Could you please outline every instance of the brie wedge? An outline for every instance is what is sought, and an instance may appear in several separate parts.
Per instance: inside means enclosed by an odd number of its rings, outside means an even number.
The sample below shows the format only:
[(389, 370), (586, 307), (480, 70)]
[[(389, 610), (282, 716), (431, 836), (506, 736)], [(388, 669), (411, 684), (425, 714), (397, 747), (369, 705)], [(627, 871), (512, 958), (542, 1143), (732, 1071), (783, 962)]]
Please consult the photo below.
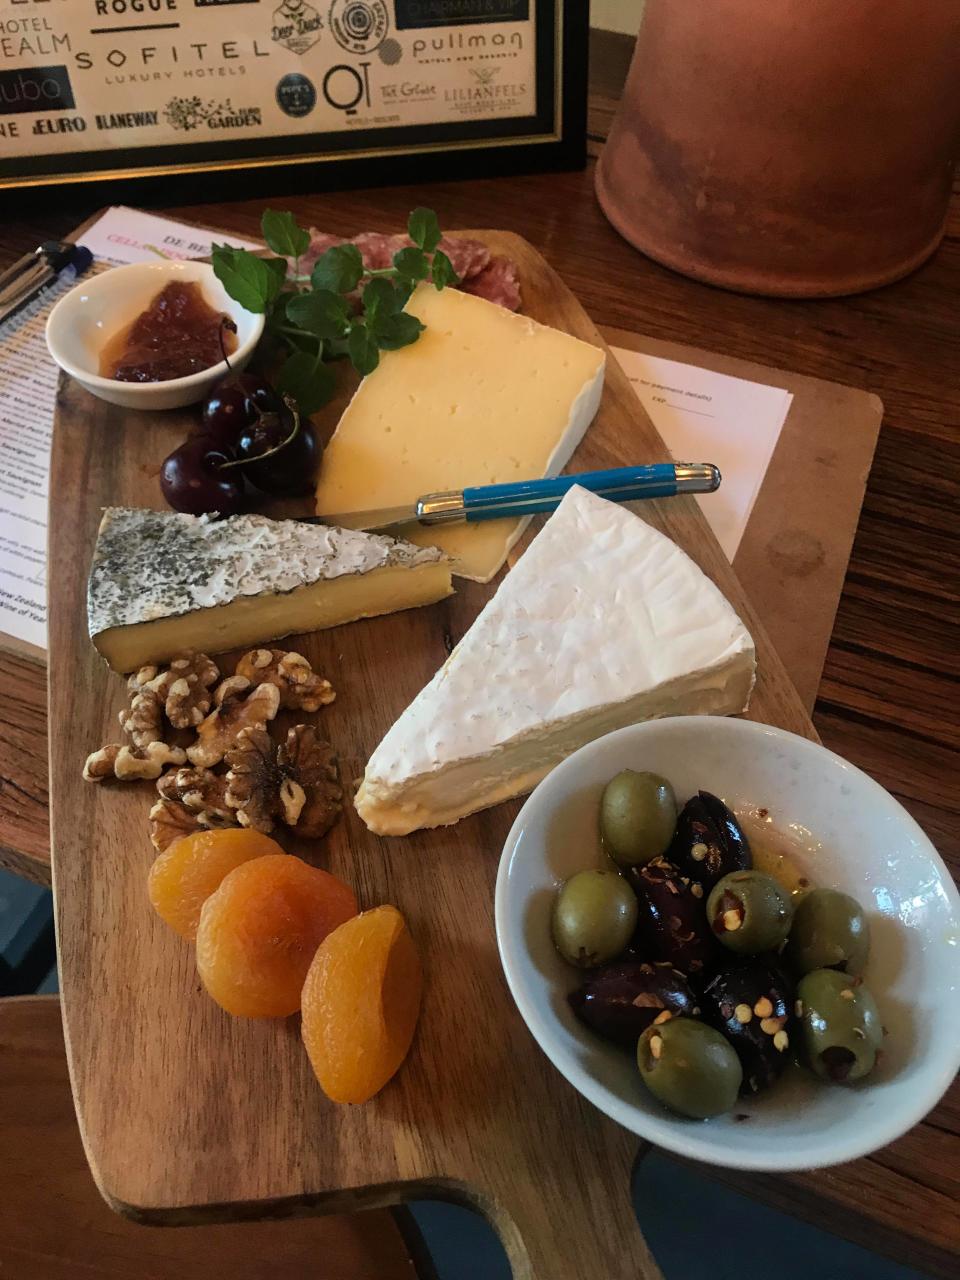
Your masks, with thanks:
[(125, 673), (165, 660), (186, 649), (215, 653), (433, 602), (452, 591), (450, 562), (436, 549), (419, 547), (385, 536), (250, 515), (217, 520), (169, 512), (109, 507), (100, 526), (88, 583), (88, 621), (91, 640), (113, 669)]
[(466, 815), (532, 789), (553, 767), (584, 744), (612, 730), (646, 719), (682, 714), (730, 714), (745, 710), (755, 678), (755, 654), (752, 639), (721, 592), (676, 545), (628, 510), (574, 486), (435, 676), (395, 723), (371, 755), (355, 804), (366, 825), (377, 834), (396, 835), (455, 822)]

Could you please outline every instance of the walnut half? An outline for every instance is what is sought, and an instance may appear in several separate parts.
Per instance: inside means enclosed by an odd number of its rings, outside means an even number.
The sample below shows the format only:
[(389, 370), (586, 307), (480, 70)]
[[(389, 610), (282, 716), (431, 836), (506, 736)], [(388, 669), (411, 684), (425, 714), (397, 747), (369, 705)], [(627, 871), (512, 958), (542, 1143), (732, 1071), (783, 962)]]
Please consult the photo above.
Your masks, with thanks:
[(181, 765), (186, 761), (183, 749), (169, 746), (162, 742), (154, 742), (142, 749), (118, 744), (110, 744), (91, 754), (86, 760), (83, 771), (84, 779), (95, 783), (110, 780), (156, 780), (168, 764)]
[(158, 694), (150, 687), (142, 687), (133, 692), (128, 710), (119, 712), (119, 721), (121, 729), (129, 736), (135, 747), (142, 750), (154, 743), (162, 743), (164, 739), (163, 724), (163, 703)]
[(183, 729), (199, 726), (210, 710), (212, 698), (211, 688), (219, 678), (220, 672), (214, 661), (205, 654), (192, 651), (187, 651), (172, 658), (167, 669), (149, 679), (149, 687), (155, 690), (163, 702), (167, 718), (173, 727)]
[(280, 707), (287, 709), (301, 710), (312, 713), (333, 702), (337, 696), (329, 681), (313, 671), (310, 663), (302, 654), (275, 649), (254, 649), (242, 656), (237, 665), (236, 674), (244, 677), (256, 686), (266, 683), (275, 684), (280, 692)]
[(290, 823), (300, 835), (310, 838), (319, 838), (328, 831), (341, 811), (343, 793), (338, 781), (336, 755), (331, 745), (319, 736), (313, 725), (298, 725), (288, 731), (285, 743), (280, 746), (277, 755), (279, 768), (286, 778), (302, 790), (305, 800), (294, 822)]
[(307, 838), (319, 838), (330, 828), (342, 808), (342, 791), (337, 780), (336, 756), (330, 744), (318, 736), (314, 726), (300, 725), (289, 730), (285, 743), (277, 749), (266, 730), (254, 728), (243, 730), (226, 756), (228, 765), (226, 803), (235, 809), (239, 824), (269, 833), (278, 820)]
[(198, 767), (209, 768), (220, 762), (245, 728), (261, 729), (276, 716), (280, 703), (280, 691), (275, 685), (268, 683), (252, 688), (249, 681), (241, 676), (234, 676), (224, 680), (215, 693), (215, 708), (197, 728), (197, 742), (187, 749), (187, 755), (191, 763)]
[(216, 775), (209, 769), (185, 767), (169, 770), (157, 781), (157, 791), (162, 798), (180, 803), (198, 816), (199, 825), (208, 828), (213, 828), (237, 825), (236, 812), (226, 805), (226, 777)]

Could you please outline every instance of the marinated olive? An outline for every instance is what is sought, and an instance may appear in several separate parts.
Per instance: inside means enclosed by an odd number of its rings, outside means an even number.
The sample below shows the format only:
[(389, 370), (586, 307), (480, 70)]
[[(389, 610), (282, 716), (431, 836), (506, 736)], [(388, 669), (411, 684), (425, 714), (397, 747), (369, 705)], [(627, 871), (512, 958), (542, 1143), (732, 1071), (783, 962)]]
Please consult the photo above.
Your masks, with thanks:
[(752, 868), (752, 855), (747, 839), (734, 815), (719, 798), (706, 791), (702, 791), (688, 800), (677, 819), (676, 830), (666, 856), (687, 876), (697, 881), (708, 891), (726, 874)]
[(801, 1022), (801, 1037), (804, 1060), (819, 1077), (837, 1083), (853, 1082), (866, 1076), (874, 1067), (883, 1032), (877, 1007), (871, 994), (858, 980), (832, 969), (820, 969), (805, 975), (797, 986), (797, 1009)]
[(792, 983), (772, 956), (764, 956), (742, 962), (735, 961), (714, 976), (704, 988), (701, 1001), (703, 1019), (725, 1035), (735, 1049), (743, 1069), (742, 1094), (755, 1094), (767, 1088), (779, 1078), (789, 1058), (795, 997)]
[(662, 858), (655, 858), (642, 867), (629, 868), (627, 875), (637, 894), (638, 908), (637, 930), (634, 943), (643, 954), (668, 962), (683, 973), (691, 975), (701, 972), (717, 953), (704, 910), (703, 889), (699, 884), (681, 876), (677, 868)]
[(633, 1049), (643, 1031), (657, 1019), (682, 1014), (696, 1016), (699, 1012), (694, 995), (682, 974), (668, 964), (620, 960), (593, 973), (581, 987), (568, 995), (569, 1002), (576, 1016), (586, 1025), (607, 1039)]
[(635, 928), (637, 917), (637, 903), (634, 891), (622, 876), (611, 870), (585, 870), (568, 879), (559, 890), (554, 903), (552, 926), (554, 942), (563, 957), (578, 967), (593, 967), (616, 958), (628, 944)]
[(835, 968), (856, 976), (861, 973), (865, 965), (869, 948), (869, 926), (865, 914), (857, 901), (848, 895), (832, 889), (815, 889), (804, 896), (796, 907), (784, 956), (798, 973), (805, 974), (817, 969)]
[(683, 1115), (697, 1119), (705, 1119), (731, 1110), (736, 1102), (742, 1079), (742, 1070), (736, 1052), (719, 1032), (703, 1023), (684, 1017), (678, 1017), (650, 1027), (643, 1034), (637, 1048), (638, 1067), (645, 1084), (661, 1102)]
[(744, 870), (725, 876), (714, 886), (707, 903), (707, 917), (715, 935), (726, 948), (741, 954), (753, 954), (778, 948), (787, 937), (793, 914), (793, 906), (789, 893), (772, 877), (754, 870)]
[(677, 820), (677, 807), (674, 792), (669, 782), (656, 774), (625, 769), (614, 777), (604, 789), (600, 809), (600, 826), (603, 845), (613, 860), (623, 866), (644, 863), (664, 853), (672, 838)]

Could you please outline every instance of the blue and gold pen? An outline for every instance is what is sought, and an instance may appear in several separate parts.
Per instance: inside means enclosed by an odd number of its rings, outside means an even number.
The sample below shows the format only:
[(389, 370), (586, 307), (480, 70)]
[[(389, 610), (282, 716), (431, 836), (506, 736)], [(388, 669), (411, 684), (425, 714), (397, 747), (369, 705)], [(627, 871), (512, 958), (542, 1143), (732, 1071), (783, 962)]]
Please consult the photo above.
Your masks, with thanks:
[(334, 514), (311, 518), (315, 522), (362, 530), (381, 530), (413, 523), (429, 526), (460, 521), (472, 522), (553, 512), (570, 488), (578, 485), (614, 502), (674, 496), (679, 493), (706, 493), (715, 491), (722, 481), (719, 469), (710, 463), (672, 463), (645, 465), (427, 494), (409, 505), (385, 509)]

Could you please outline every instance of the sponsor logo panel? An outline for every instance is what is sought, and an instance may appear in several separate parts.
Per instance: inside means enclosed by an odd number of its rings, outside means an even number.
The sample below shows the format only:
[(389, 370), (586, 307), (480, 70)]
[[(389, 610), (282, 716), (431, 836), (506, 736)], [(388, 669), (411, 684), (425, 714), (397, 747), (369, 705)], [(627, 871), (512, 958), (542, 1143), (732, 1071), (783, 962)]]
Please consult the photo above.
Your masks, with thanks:
[(301, 118), (309, 114), (315, 107), (317, 100), (317, 91), (312, 81), (305, 75), (298, 73), (288, 73), (278, 82), (275, 95), (278, 106), (287, 115), (293, 118)]
[(389, 30), (389, 15), (385, 0), (332, 0), (329, 13), (330, 30), (339, 45), (349, 52), (362, 55), (372, 52), (383, 42)]
[(65, 64), (0, 70), (0, 116), (32, 112), (45, 112), (73, 110), (76, 104), (68, 70)]

